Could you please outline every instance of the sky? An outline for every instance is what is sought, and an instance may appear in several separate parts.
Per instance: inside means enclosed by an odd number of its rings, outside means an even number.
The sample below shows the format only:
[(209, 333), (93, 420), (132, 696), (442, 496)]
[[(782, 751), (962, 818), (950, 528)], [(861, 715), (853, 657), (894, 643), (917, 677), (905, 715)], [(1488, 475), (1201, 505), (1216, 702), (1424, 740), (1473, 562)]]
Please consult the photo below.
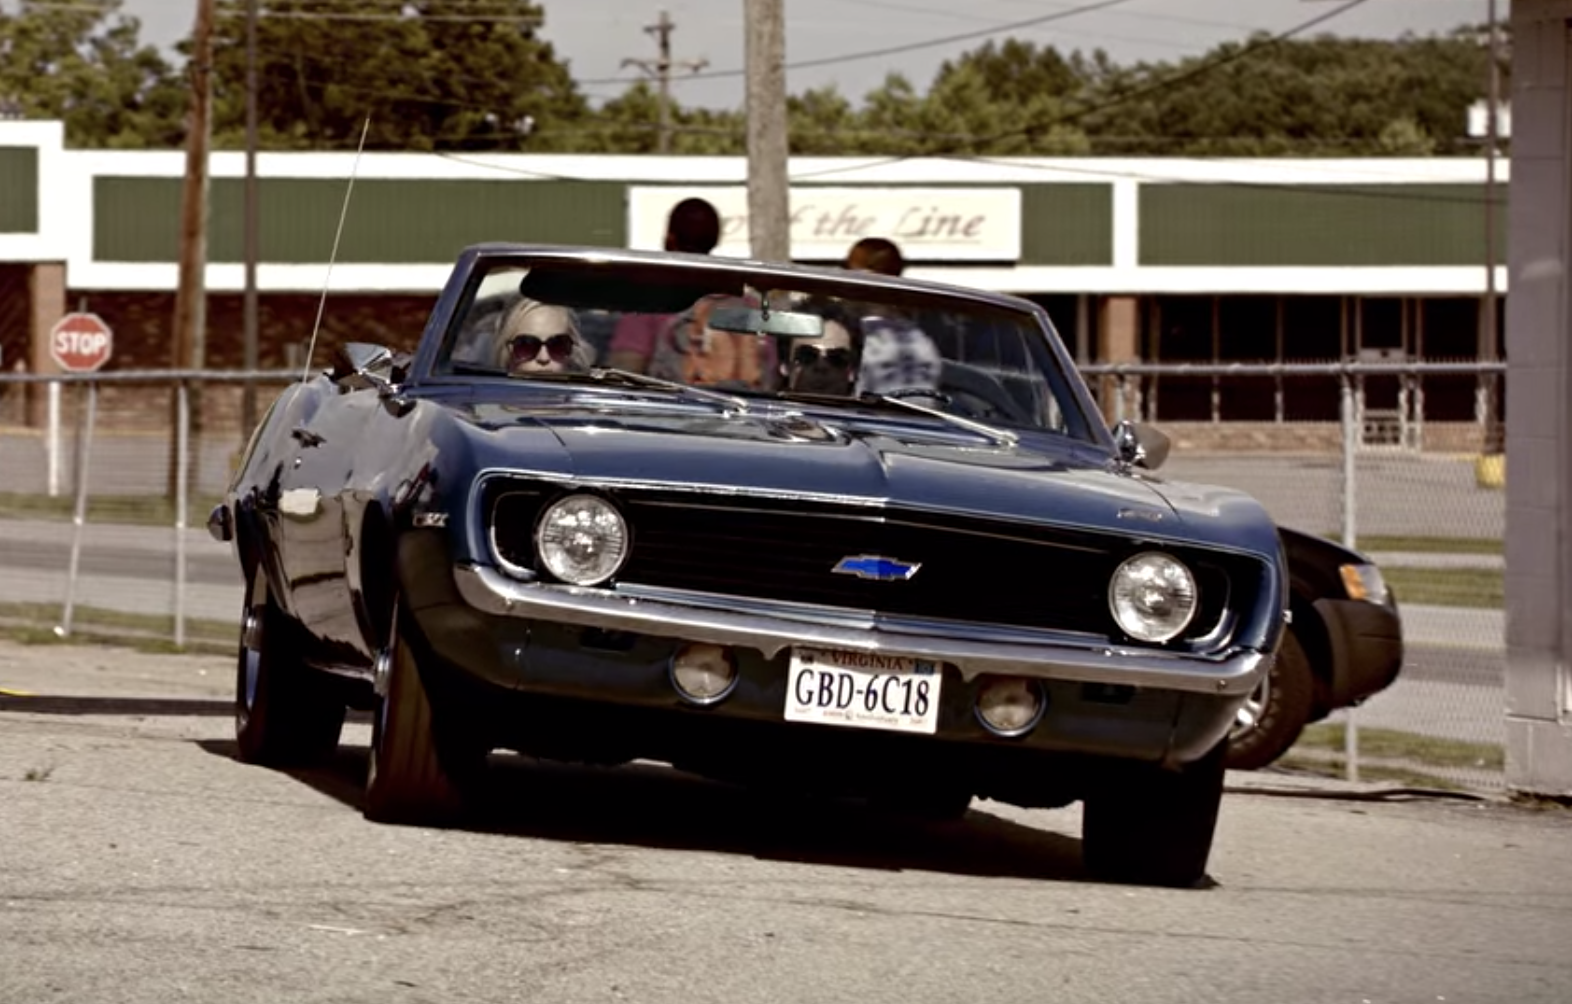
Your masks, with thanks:
[[(1125, 0), (1098, 10), (1073, 13), (1097, 0), (804, 0), (783, 0), (787, 25), (786, 62), (836, 60), (825, 65), (789, 70), (787, 83), (791, 92), (832, 84), (856, 103), (893, 71), (903, 72), (922, 91), (945, 59), (1009, 34), (1066, 51), (1104, 49), (1116, 62), (1167, 61), (1200, 54), (1219, 43), (1261, 31), (1279, 32), (1336, 10), (1345, 0)], [(544, 0), (544, 32), (593, 100), (615, 96), (640, 74), (621, 65), (624, 58), (654, 58), (657, 40), (645, 30), (666, 9), (675, 25), (671, 41), (674, 60), (707, 59), (706, 75), (674, 82), (674, 94), (682, 104), (726, 108), (741, 107), (744, 93), (741, 70), (744, 54), (744, 0)], [(1487, 20), (1488, 0), (1368, 0), (1312, 30), (1350, 36), (1392, 38), (1407, 32), (1425, 35)], [(125, 12), (141, 20), (143, 40), (168, 48), (191, 32), (196, 0), (123, 0)], [(1061, 13), (1064, 17), (1030, 28), (919, 48), (899, 54), (842, 60), (837, 57), (987, 31), (1018, 21)], [(351, 6), (353, 0), (323, 0), (324, 5)], [(1505, 20), (1509, 3), (1498, 2), (1498, 16)]]

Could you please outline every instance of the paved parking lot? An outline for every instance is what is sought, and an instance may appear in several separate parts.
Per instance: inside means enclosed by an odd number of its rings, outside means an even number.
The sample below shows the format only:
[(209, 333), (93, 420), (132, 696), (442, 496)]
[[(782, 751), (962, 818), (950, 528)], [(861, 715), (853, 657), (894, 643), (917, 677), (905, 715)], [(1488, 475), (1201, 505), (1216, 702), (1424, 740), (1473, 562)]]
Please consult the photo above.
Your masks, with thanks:
[(496, 810), (451, 830), (371, 825), (358, 812), (367, 727), (351, 725), (339, 761), (324, 769), (284, 774), (237, 763), (226, 718), (0, 713), (0, 1002), (337, 1001), (743, 1002), (1020, 1000), (1183, 1002), (1495, 1002), (1563, 1004), (1572, 988), (1572, 813), (1487, 801), (1378, 799), (1361, 788), (1268, 775), (1237, 778), (1225, 801), (1209, 888), (1182, 891), (1094, 884), (1080, 869), (1077, 808), (1033, 813), (983, 801), (958, 825), (893, 824), (851, 806), (810, 806), (748, 794), (652, 766), (594, 770), (502, 762), (495, 777)]

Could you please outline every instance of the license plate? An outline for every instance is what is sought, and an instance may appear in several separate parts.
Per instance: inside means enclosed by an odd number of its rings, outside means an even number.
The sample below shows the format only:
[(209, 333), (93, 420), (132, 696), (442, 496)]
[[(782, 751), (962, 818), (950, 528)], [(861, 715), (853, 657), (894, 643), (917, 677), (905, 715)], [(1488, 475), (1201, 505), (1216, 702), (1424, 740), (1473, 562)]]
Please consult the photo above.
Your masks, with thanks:
[(795, 648), (791, 654), (784, 719), (789, 721), (928, 734), (936, 733), (942, 675), (938, 664), (932, 661), (853, 651)]

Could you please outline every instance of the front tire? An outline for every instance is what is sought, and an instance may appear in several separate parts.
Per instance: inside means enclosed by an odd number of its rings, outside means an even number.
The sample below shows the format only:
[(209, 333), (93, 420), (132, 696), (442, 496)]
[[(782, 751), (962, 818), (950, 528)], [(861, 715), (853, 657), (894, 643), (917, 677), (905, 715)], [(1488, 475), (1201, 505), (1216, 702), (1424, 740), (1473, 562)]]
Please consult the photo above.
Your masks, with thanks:
[(1175, 771), (1144, 765), (1116, 773), (1083, 800), (1083, 859), (1089, 871), (1099, 880), (1187, 888), (1196, 886), (1205, 878), (1224, 787), (1224, 746), (1220, 744), (1206, 756)]
[(442, 743), (429, 692), (418, 666), (416, 653), (401, 626), (402, 612), (395, 600), (387, 652), (388, 665), (385, 694), (376, 698), (363, 815), (376, 822), (416, 824), (448, 820), (462, 812), (464, 802), (459, 782), (478, 770), (486, 752), (461, 756), (459, 743)]
[(1229, 735), (1226, 768), (1240, 770), (1255, 770), (1275, 762), (1297, 741), (1310, 718), (1314, 699), (1314, 680), (1307, 654), (1291, 629), (1286, 632), (1268, 678), (1251, 698), (1250, 710), (1257, 720), (1250, 727), (1238, 727)]
[(239, 759), (244, 762), (277, 767), (309, 764), (327, 759), (337, 748), (347, 707), (326, 681), (300, 659), (297, 629), (272, 598), (261, 562), (255, 563), (246, 587), (236, 671), (235, 724)]

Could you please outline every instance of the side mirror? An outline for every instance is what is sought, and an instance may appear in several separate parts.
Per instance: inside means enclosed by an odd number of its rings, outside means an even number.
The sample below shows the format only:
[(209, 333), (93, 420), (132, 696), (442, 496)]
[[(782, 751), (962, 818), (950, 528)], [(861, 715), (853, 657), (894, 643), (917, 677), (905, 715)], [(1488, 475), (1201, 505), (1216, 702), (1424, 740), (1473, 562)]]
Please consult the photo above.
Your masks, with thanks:
[(1153, 426), (1126, 420), (1118, 423), (1113, 431), (1120, 457), (1125, 463), (1151, 470), (1157, 469), (1167, 460), (1171, 447), (1171, 439)]
[(333, 382), (350, 389), (358, 389), (374, 387), (382, 391), (391, 388), (393, 381), (394, 353), (386, 347), (367, 343), (350, 342), (343, 345), (334, 352), (332, 368), (328, 375)]

